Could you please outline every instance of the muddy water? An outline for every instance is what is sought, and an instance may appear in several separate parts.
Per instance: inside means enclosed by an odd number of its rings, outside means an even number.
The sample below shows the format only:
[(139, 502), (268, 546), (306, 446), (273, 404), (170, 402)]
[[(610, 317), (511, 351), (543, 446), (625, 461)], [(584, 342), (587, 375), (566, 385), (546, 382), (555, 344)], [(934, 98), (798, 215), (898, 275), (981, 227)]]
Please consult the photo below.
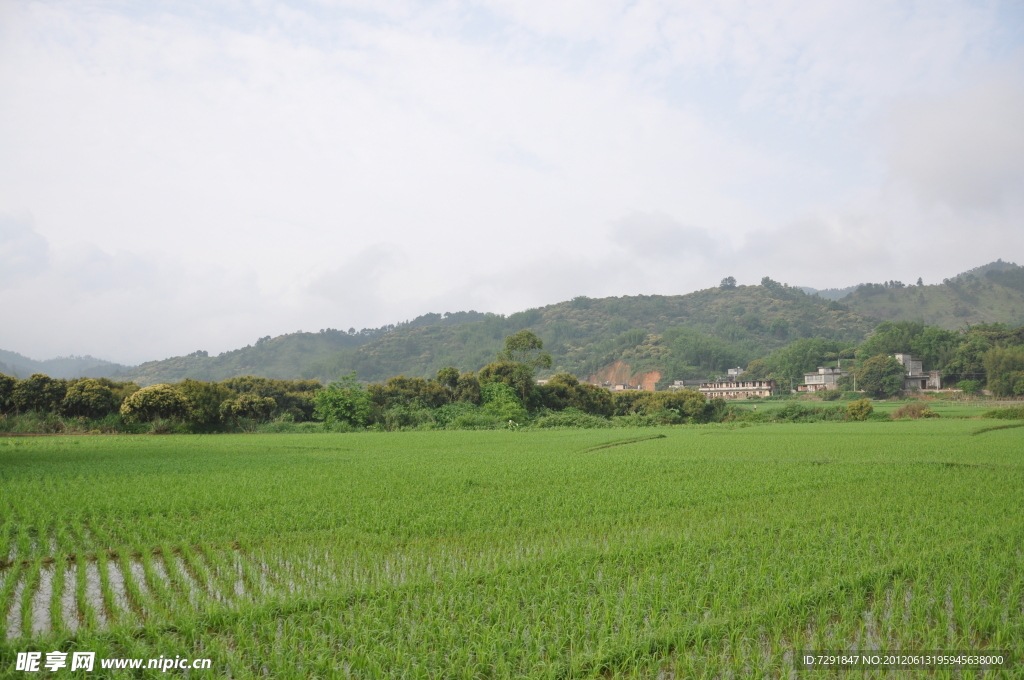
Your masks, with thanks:
[(51, 630), (51, 622), (50, 605), (53, 592), (53, 584), (54, 566), (44, 566), (40, 572), (39, 586), (33, 596), (31, 604), (32, 608), (31, 617), (31, 635), (47, 633)]
[(64, 589), (61, 599), (61, 613), (63, 626), (72, 632), (78, 631), (79, 623), (80, 614), (78, 610), (76, 595), (77, 571), (77, 565), (71, 565), (65, 570), (64, 579)]
[(96, 613), (97, 621), (100, 628), (105, 628), (107, 624), (107, 619), (102, 592), (101, 582), (98, 565), (94, 562), (88, 562), (86, 566), (86, 580), (85, 597), (88, 602)]
[(130, 609), (123, 575), (119, 564), (115, 561), (108, 561), (107, 566), (108, 578), (114, 601), (111, 605), (111, 609), (115, 609), (122, 615), (129, 613)]
[(6, 624), (6, 635), (7, 639), (13, 639), (21, 636), (21, 600), (25, 585), (24, 574), (18, 574), (19, 581), (12, 594), (11, 599), (11, 605), (8, 614)]

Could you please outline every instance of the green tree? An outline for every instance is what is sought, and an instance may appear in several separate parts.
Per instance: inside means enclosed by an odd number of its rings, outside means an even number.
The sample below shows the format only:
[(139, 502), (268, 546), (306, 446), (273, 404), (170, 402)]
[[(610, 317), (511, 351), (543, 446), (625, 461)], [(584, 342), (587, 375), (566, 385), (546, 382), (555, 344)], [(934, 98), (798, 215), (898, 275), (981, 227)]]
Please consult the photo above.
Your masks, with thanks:
[(1024, 394), (1024, 346), (1003, 347), (997, 346), (987, 351), (982, 358), (987, 376), (987, 386), (994, 396), (1003, 397)]
[(259, 422), (265, 422), (271, 418), (274, 411), (277, 407), (276, 401), (270, 397), (263, 397), (249, 393), (240, 395), (233, 399), (228, 399), (221, 404), (220, 411), (220, 417), (225, 420), (231, 420), (236, 422), (243, 419)]
[(533, 332), (526, 328), (514, 334), (506, 337), (504, 350), (498, 356), (499, 361), (504, 361), (524, 364), (534, 368), (550, 368), (552, 364), (552, 358), (550, 354), (541, 351), (543, 347), (543, 341)]
[(920, 322), (908, 321), (887, 321), (878, 325), (872, 335), (857, 348), (858, 357), (869, 357), (882, 354), (909, 353), (922, 360), (925, 369), (941, 368), (951, 357), (954, 350), (961, 343), (957, 333), (934, 326), (927, 326)]
[(881, 398), (893, 397), (902, 390), (905, 373), (905, 367), (893, 357), (881, 355), (864, 360), (856, 370), (857, 387), (870, 395)]
[(980, 335), (968, 335), (965, 341), (960, 344), (953, 352), (952, 357), (946, 364), (944, 368), (944, 383), (949, 384), (955, 384), (962, 380), (978, 380), (983, 382), (986, 378), (986, 371), (983, 356), (992, 346), (988, 339)]
[(314, 414), (320, 419), (329, 424), (339, 422), (361, 427), (369, 424), (371, 417), (371, 401), (368, 393), (356, 380), (356, 375), (354, 371), (349, 375), (343, 376), (315, 394), (314, 401), (315, 405)]
[(481, 401), (481, 388), (480, 383), (476, 375), (472, 372), (467, 372), (460, 375), (457, 384), (455, 396), (456, 401), (479, 405)]
[(157, 384), (139, 390), (125, 399), (121, 406), (120, 411), (122, 418), (127, 422), (144, 422), (158, 419), (186, 419), (188, 414), (188, 401), (175, 386), (167, 384)]
[(460, 373), (457, 368), (449, 366), (438, 370), (435, 378), (436, 382), (444, 388), (449, 393), (449, 401), (455, 401), (458, 390), (458, 384)]
[(754, 379), (776, 379), (780, 386), (787, 385), (791, 379), (794, 385), (803, 383), (803, 373), (815, 371), (818, 367), (847, 353), (852, 347), (847, 343), (819, 338), (806, 338), (791, 343), (774, 351), (766, 357), (749, 363), (746, 372)]
[(19, 381), (13, 389), (11, 398), (15, 407), (20, 411), (57, 411), (65, 395), (67, 387), (66, 381), (53, 379), (43, 374), (36, 373), (24, 380)]
[(736, 280), (733, 276), (729, 276), (722, 279), (719, 286), (720, 289), (725, 290), (735, 289), (737, 284), (736, 285)]
[(479, 380), (481, 384), (481, 389), (487, 384), (493, 382), (500, 382), (509, 386), (525, 405), (528, 401), (535, 385), (533, 368), (525, 363), (502, 360), (485, 365), (479, 372)]
[(12, 400), (14, 389), (18, 381), (16, 378), (2, 374), (0, 374), (0, 413), (4, 413), (9, 409), (13, 407), (13, 402)]
[(873, 412), (873, 406), (868, 398), (855, 400), (849, 403), (847, 407), (848, 416), (851, 420), (866, 421)]
[(980, 381), (974, 380), (962, 380), (957, 383), (956, 387), (961, 390), (964, 395), (972, 396), (977, 394), (980, 391), (981, 385)]
[(511, 386), (502, 382), (495, 381), (484, 383), (481, 387), (481, 391), (484, 413), (498, 418), (503, 421), (512, 421), (518, 424), (524, 422), (527, 418), (527, 413), (522, 403), (517, 397)]
[(558, 411), (568, 408), (574, 408), (592, 415), (611, 416), (614, 410), (611, 392), (606, 389), (585, 383), (580, 383), (576, 377), (568, 373), (562, 372), (554, 374), (545, 385), (538, 386), (537, 390), (541, 406)]
[(202, 425), (212, 425), (218, 423), (221, 418), (221, 407), (223, 403), (233, 398), (237, 395), (222, 383), (213, 383), (186, 379), (176, 385), (177, 389), (187, 401), (187, 418), (190, 422)]
[(93, 418), (99, 418), (115, 412), (118, 408), (118, 401), (111, 389), (96, 379), (84, 379), (70, 383), (61, 402), (60, 409), (63, 414), (71, 416), (81, 416)]

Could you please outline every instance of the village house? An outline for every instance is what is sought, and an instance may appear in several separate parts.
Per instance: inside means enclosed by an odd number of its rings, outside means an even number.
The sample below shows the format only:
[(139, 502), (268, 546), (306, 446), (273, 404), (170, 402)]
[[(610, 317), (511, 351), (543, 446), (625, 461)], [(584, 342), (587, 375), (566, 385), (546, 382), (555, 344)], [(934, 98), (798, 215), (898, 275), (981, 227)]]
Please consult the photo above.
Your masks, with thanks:
[(672, 385), (668, 386), (669, 391), (688, 390), (692, 390), (696, 391), (700, 386), (706, 382), (705, 380), (697, 379), (695, 380), (674, 380)]
[(708, 398), (739, 399), (773, 396), (776, 390), (776, 384), (774, 380), (747, 380), (743, 381), (731, 380), (707, 382), (701, 384), (698, 390)]
[(817, 372), (809, 372), (804, 374), (804, 384), (798, 386), (797, 390), (801, 392), (813, 392), (839, 389), (838, 383), (840, 378), (849, 374), (837, 367), (818, 367)]
[(936, 370), (924, 372), (922, 360), (907, 354), (898, 353), (893, 356), (905, 367), (903, 391), (910, 392), (921, 390), (936, 390), (941, 389), (941, 372)]

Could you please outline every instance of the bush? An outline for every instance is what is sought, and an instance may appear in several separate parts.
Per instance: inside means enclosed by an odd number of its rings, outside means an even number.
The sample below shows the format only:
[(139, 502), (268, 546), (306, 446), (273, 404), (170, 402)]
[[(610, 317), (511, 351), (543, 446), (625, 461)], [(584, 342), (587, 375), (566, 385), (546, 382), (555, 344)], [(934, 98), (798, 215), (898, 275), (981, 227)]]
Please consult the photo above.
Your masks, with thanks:
[(17, 379), (0, 373), (0, 413), (4, 413), (13, 406), (12, 398), (14, 389), (17, 383)]
[(20, 411), (57, 411), (65, 395), (67, 387), (67, 382), (63, 380), (55, 380), (43, 374), (32, 374), (28, 379), (19, 381), (14, 387), (10, 398), (16, 408)]
[(829, 389), (831, 390), (826, 390), (821, 393), (821, 397), (823, 401), (834, 401), (838, 400), (843, 396), (840, 390)]
[(220, 409), (221, 419), (238, 422), (243, 419), (261, 423), (267, 422), (277, 406), (276, 401), (269, 397), (261, 397), (250, 393), (240, 395), (236, 398), (225, 400), (221, 405)]
[(362, 427), (368, 424), (371, 419), (371, 398), (363, 387), (357, 383), (354, 372), (350, 375), (344, 376), (337, 381), (332, 383), (325, 389), (316, 392), (314, 399), (315, 406), (314, 413), (317, 417), (330, 425), (339, 422), (347, 423), (353, 426)]
[(111, 389), (94, 379), (84, 379), (71, 384), (68, 388), (60, 405), (60, 410), (64, 415), (75, 416), (83, 416), (91, 418), (99, 418), (115, 412), (118, 406), (116, 397)]
[(840, 406), (809, 406), (796, 402), (791, 402), (779, 409), (760, 413), (754, 412), (748, 412), (737, 419), (758, 422), (769, 420), (788, 422), (814, 422), (843, 420), (848, 412)]
[(981, 386), (980, 381), (974, 380), (963, 380), (957, 383), (957, 388), (961, 390), (963, 394), (971, 396), (976, 395), (979, 393)]
[(909, 418), (913, 419), (926, 418), (936, 418), (940, 416), (931, 410), (927, 404), (919, 401), (915, 401), (903, 405), (892, 412), (891, 417), (894, 419)]
[(463, 414), (457, 417), (446, 425), (444, 429), (455, 430), (490, 430), (503, 429), (507, 427), (508, 421), (480, 412)]
[(186, 399), (174, 386), (167, 384), (157, 384), (140, 390), (129, 396), (121, 405), (120, 412), (123, 419), (129, 423), (159, 420), (175, 420), (187, 418), (188, 412), (188, 403)]
[(871, 416), (874, 410), (870, 400), (864, 398), (851, 402), (847, 407), (847, 412), (849, 419), (857, 421), (865, 421)]
[(856, 372), (858, 386), (868, 394), (879, 398), (895, 396), (902, 390), (905, 372), (904, 366), (893, 357), (878, 355), (864, 361)]
[(481, 394), (483, 401), (483, 411), (485, 415), (491, 416), (505, 422), (512, 421), (518, 423), (525, 422), (528, 416), (512, 387), (504, 382), (488, 382), (481, 385)]
[(538, 418), (534, 421), (534, 426), (541, 428), (567, 427), (574, 428), (610, 428), (612, 424), (608, 419), (590, 414), (575, 408), (567, 408), (561, 411), (549, 413)]
[(414, 428), (434, 424), (435, 420), (430, 410), (421, 408), (412, 408), (404, 406), (396, 406), (383, 412), (379, 422), (383, 424), (385, 429), (389, 431)]
[(981, 415), (982, 418), (1011, 420), (1024, 420), (1024, 406), (1013, 407), (990, 410)]

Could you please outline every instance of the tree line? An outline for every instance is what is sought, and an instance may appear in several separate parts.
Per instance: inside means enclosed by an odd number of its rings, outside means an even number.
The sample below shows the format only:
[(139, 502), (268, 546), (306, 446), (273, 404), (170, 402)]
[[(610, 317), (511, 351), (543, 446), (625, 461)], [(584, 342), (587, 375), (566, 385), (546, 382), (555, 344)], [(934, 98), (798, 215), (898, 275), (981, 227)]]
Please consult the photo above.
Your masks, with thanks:
[[(517, 426), (528, 423), (538, 426), (630, 424), (641, 425), (715, 422), (737, 417), (724, 401), (689, 390), (651, 392), (635, 390), (616, 392), (582, 382), (569, 372), (558, 372), (538, 384), (537, 371), (549, 371), (553, 362), (539, 337), (528, 329), (506, 337), (503, 351), (476, 373), (445, 366), (431, 378), (395, 376), (379, 383), (361, 384), (353, 372), (326, 386), (316, 380), (285, 380), (246, 376), (211, 382), (190, 379), (145, 387), (103, 378), (55, 379), (39, 373), (22, 380), (0, 374), (0, 412), (6, 418), (6, 429), (19, 426), (29, 431), (59, 431), (71, 418), (92, 431), (233, 431), (270, 423), (320, 422), (337, 429), (356, 428), (397, 429), (413, 427), (442, 427), (476, 429)], [(1000, 324), (979, 325), (955, 332), (914, 322), (885, 322), (861, 345), (820, 338), (801, 339), (749, 363), (742, 378), (776, 380), (783, 392), (817, 366), (845, 362), (851, 373), (839, 383), (843, 389), (881, 398), (894, 396), (902, 390), (905, 368), (890, 355), (904, 351), (922, 359), (925, 369), (943, 369), (946, 385), (956, 385), (970, 394), (986, 387), (996, 396), (1024, 396), (1024, 327), (1010, 328)], [(699, 351), (720, 359), (721, 346), (701, 344)]]

